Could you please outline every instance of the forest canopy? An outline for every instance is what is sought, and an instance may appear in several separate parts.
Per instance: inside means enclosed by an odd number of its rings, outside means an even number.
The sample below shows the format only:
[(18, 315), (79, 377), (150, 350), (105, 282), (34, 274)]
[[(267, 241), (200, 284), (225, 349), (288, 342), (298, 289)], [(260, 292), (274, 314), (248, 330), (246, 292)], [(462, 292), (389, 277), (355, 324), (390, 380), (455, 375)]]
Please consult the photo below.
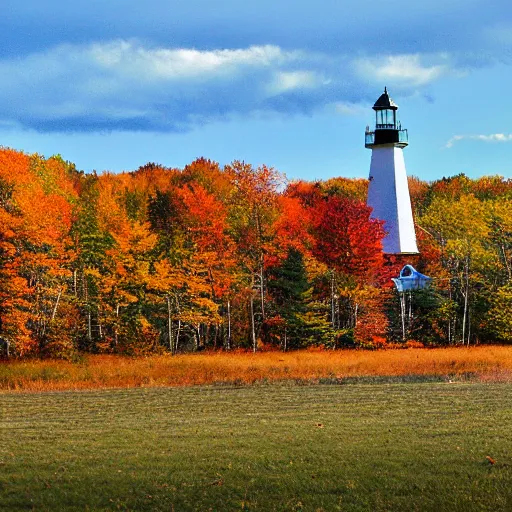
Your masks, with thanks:
[[(512, 180), (494, 176), (471, 179), (462, 174), (428, 183), (412, 177), (409, 182), (420, 255), (403, 259), (383, 256), (381, 241), (385, 233), (382, 222), (371, 218), (371, 211), (365, 204), (367, 180), (338, 178), (315, 182), (289, 181), (273, 168), (237, 162), (224, 166), (202, 158), (179, 170), (150, 163), (130, 173), (83, 173), (57, 155), (48, 159), (4, 148), (0, 150), (0, 355), (13, 357), (34, 356), (70, 357), (80, 352), (137, 354), (220, 349), (279, 347), (284, 350), (316, 346), (377, 348), (392, 345), (437, 345), (512, 342)], [(434, 279), (429, 289), (408, 294), (404, 325), (399, 317), (401, 309), (392, 281), (406, 262)]]

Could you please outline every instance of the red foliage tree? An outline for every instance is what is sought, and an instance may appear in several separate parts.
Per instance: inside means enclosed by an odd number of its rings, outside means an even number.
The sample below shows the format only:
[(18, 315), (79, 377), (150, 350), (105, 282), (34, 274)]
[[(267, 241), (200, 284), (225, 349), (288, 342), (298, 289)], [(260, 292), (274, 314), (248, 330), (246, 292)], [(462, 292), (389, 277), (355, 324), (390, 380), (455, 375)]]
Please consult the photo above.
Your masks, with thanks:
[(319, 260), (339, 272), (353, 276), (364, 281), (371, 280), (376, 271), (383, 266), (382, 245), (381, 241), (384, 235), (383, 222), (370, 218), (371, 208), (356, 200), (332, 196), (318, 202), (313, 212), (313, 223), (315, 231), (314, 255)]

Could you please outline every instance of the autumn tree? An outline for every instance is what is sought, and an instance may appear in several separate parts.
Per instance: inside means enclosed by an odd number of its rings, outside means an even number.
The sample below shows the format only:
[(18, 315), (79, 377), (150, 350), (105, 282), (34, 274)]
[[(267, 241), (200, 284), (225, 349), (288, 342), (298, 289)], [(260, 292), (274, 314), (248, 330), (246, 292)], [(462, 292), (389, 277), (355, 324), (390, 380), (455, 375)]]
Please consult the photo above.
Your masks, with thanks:
[[(283, 178), (273, 169), (263, 166), (255, 169), (250, 165), (240, 162), (235, 162), (230, 166), (226, 166), (226, 171), (233, 183), (234, 189), (229, 201), (229, 215), (230, 233), (236, 245), (236, 255), (239, 267), (245, 276), (245, 286), (249, 300), (250, 334), (250, 341), (252, 348), (256, 352), (258, 332), (266, 318), (265, 296), (266, 284), (265, 268), (267, 255), (273, 242), (273, 225), (277, 215), (276, 200), (279, 187)], [(256, 293), (258, 294), (258, 299), (255, 303)]]
[(471, 194), (462, 194), (457, 202), (441, 197), (434, 198), (424, 216), (420, 218), (419, 222), (437, 241), (442, 251), (441, 256), (444, 265), (449, 271), (451, 277), (450, 286), (450, 294), (457, 302), (460, 310), (460, 314), (451, 319), (452, 324), (451, 329), (459, 332), (459, 341), (469, 345), (472, 332), (478, 323), (472, 320), (477, 317), (478, 296), (474, 296), (473, 292), (480, 282), (485, 279), (486, 272), (496, 264), (496, 253), (489, 249), (487, 242), (489, 238), (488, 207)]
[(70, 179), (68, 166), (58, 156), (46, 160), (37, 155), (29, 156), (3, 149), (0, 153), (0, 183), (2, 227), (0, 234), (0, 271), (3, 275), (0, 330), (16, 355), (37, 351), (48, 353), (57, 353), (71, 349), (72, 341), (68, 323), (61, 321), (65, 312), (72, 315), (68, 298), (66, 294), (70, 272), (69, 268), (72, 255), (69, 249), (69, 232), (71, 225), (71, 203), (74, 199), (74, 191)]

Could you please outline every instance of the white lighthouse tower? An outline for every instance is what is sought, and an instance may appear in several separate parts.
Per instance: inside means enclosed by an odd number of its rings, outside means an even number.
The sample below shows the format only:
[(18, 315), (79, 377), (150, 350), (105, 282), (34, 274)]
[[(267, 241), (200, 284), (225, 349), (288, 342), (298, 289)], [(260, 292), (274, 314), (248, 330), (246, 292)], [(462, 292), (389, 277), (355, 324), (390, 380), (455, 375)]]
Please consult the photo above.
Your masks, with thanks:
[(397, 111), (398, 107), (389, 96), (386, 87), (384, 92), (378, 99), (372, 108), (376, 113), (376, 123), (374, 132), (367, 127), (365, 135), (365, 147), (372, 150), (367, 205), (373, 208), (372, 217), (385, 221), (384, 228), (387, 233), (383, 240), (383, 252), (390, 254), (414, 254), (418, 252), (403, 151), (408, 144), (408, 137), (407, 130), (403, 130), (397, 118)]

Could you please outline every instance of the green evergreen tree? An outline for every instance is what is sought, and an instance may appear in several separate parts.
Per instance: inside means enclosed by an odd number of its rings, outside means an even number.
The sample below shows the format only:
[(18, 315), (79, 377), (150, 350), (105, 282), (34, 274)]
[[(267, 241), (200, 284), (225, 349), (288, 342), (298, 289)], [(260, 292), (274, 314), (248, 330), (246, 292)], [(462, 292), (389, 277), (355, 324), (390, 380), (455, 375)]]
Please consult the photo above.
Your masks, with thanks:
[(291, 248), (281, 265), (269, 269), (267, 289), (272, 300), (271, 315), (267, 325), (271, 340), (273, 335), (278, 338), (283, 349), (304, 347), (309, 345), (324, 344), (331, 338), (331, 330), (323, 306), (313, 300), (313, 290), (309, 282), (302, 254), (298, 250)]
[(81, 195), (75, 207), (75, 219), (71, 230), (71, 234), (74, 245), (73, 250), (76, 256), (72, 266), (73, 277), (70, 287), (81, 316), (77, 335), (79, 348), (83, 350), (96, 350), (96, 344), (102, 337), (100, 313), (99, 281), (108, 271), (111, 263), (106, 252), (115, 244), (111, 234), (101, 229), (98, 222), (97, 205), (98, 194), (97, 185), (98, 179), (96, 174), (81, 176)]

